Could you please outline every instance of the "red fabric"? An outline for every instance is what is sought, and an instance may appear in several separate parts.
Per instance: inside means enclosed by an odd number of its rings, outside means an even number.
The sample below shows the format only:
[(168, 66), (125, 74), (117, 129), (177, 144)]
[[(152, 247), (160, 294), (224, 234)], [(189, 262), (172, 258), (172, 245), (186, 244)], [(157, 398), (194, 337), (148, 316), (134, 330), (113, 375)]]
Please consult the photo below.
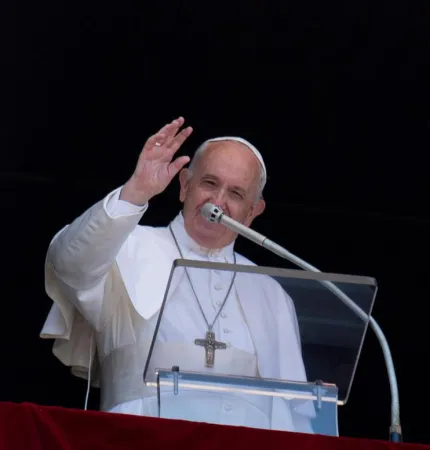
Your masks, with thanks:
[(172, 450), (172, 446), (177, 450), (235, 450), (245, 448), (249, 450), (281, 449), (308, 450), (384, 450), (392, 449), (405, 450), (430, 450), (430, 446), (411, 444), (391, 444), (387, 442), (345, 438), (336, 438), (324, 436), (262, 430), (179, 421), (88, 411), (73, 410), (56, 407), (44, 407), (27, 403), (22, 404), (0, 403), (0, 450), (131, 450), (135, 449)]

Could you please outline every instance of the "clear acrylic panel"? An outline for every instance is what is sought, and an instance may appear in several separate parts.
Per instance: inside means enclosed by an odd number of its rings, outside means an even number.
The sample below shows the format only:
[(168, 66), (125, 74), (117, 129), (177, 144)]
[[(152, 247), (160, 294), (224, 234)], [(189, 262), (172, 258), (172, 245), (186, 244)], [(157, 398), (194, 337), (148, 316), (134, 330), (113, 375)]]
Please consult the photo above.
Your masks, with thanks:
[[(175, 365), (182, 372), (230, 377), (265, 379), (283, 382), (313, 383), (318, 380), (336, 386), (338, 404), (343, 404), (347, 401), (378, 286), (373, 278), (244, 265), (236, 265), (185, 260), (176, 260), (173, 265), (161, 310), (151, 321), (154, 333), (143, 376), (146, 385), (156, 387), (160, 372), (170, 372)], [(207, 322), (212, 323), (224, 300), (233, 276), (235, 281), (224, 307), (213, 325), (216, 340), (223, 348), (214, 350), (213, 367), (208, 366), (207, 355), (211, 350), (196, 344), (196, 339), (204, 339), (208, 330)], [(360, 317), (341, 299), (330, 290), (330, 286), (337, 288), (359, 307), (362, 313)], [(233, 384), (230, 388), (239, 391)]]
[[(337, 386), (324, 384), (318, 385), (307, 383), (293, 383), (258, 378), (226, 377), (218, 375), (198, 374), (178, 371), (174, 370), (170, 371), (159, 370), (157, 395), (158, 401), (158, 416), (162, 418), (188, 420), (200, 422), (221, 423), (232, 425), (243, 425), (257, 428), (282, 430), (311, 433), (333, 436), (338, 436), (337, 403)], [(263, 409), (268, 406), (275, 412), (268, 421), (265, 417), (257, 416), (255, 420), (250, 419), (252, 411), (244, 422), (241, 401), (246, 403), (247, 409)], [(281, 409), (288, 412), (297, 400), (301, 399), (302, 412), (308, 412), (302, 419), (300, 424), (292, 423), (282, 413)], [(215, 414), (208, 408), (202, 408), (201, 404), (210, 405), (214, 399)], [(307, 400), (308, 408), (304, 408), (305, 404), (302, 400)], [(279, 403), (274, 407), (274, 401)]]

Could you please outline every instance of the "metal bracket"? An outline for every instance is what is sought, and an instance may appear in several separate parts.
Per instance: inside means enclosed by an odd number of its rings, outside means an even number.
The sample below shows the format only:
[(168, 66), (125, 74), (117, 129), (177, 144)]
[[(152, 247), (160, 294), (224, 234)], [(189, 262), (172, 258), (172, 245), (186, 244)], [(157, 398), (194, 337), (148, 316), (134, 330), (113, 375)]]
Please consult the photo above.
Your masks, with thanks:
[(321, 380), (316, 380), (315, 382), (316, 388), (315, 388), (317, 399), (317, 409), (320, 410), (321, 410), (322, 406), (322, 396), (325, 391), (326, 390), (321, 387), (324, 386), (324, 382)]
[(172, 367), (173, 379), (173, 383), (174, 395), (178, 395), (178, 380), (179, 370), (179, 366), (174, 366)]

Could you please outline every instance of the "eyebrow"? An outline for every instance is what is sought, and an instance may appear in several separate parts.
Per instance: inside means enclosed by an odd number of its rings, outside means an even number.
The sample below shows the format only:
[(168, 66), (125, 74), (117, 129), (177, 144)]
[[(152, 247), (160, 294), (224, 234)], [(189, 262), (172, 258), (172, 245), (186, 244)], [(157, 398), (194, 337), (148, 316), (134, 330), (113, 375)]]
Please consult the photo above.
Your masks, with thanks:
[(204, 174), (203, 173), (202, 178), (209, 178), (219, 181), (219, 178), (217, 176), (210, 174)]

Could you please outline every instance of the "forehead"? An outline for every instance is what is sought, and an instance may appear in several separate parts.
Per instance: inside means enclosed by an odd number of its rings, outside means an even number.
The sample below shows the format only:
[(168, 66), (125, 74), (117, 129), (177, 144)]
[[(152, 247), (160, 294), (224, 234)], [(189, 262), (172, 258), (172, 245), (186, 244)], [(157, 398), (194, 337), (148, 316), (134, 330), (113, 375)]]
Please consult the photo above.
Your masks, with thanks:
[(199, 161), (199, 171), (201, 175), (206, 174), (212, 174), (218, 177), (235, 182), (241, 181), (246, 182), (251, 182), (255, 180), (259, 180), (260, 174), (260, 164), (257, 158), (251, 150), (245, 145), (241, 143), (233, 141), (223, 141), (208, 144)]

